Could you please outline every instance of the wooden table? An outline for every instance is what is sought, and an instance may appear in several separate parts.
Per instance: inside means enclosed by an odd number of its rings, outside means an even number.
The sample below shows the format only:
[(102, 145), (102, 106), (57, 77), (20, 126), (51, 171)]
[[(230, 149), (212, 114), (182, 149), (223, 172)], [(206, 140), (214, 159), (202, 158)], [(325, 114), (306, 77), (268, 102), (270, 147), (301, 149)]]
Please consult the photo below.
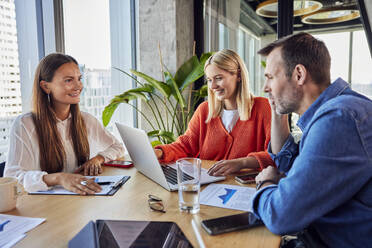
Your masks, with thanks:
[[(30, 217), (46, 218), (45, 222), (28, 233), (26, 237), (15, 246), (18, 247), (67, 247), (68, 241), (72, 238), (91, 220), (102, 219), (135, 220), (173, 221), (178, 224), (194, 247), (199, 247), (191, 225), (191, 218), (196, 221), (202, 237), (207, 247), (279, 247), (280, 237), (269, 232), (267, 228), (261, 227), (213, 236), (207, 234), (200, 225), (200, 220), (241, 213), (241, 211), (213, 207), (202, 205), (199, 213), (194, 215), (180, 212), (178, 208), (178, 192), (169, 192), (140, 173), (135, 168), (125, 169), (105, 167), (103, 175), (127, 175), (132, 176), (114, 196), (88, 196), (24, 195), (19, 197), (16, 209), (4, 214), (9, 214)], [(147, 204), (148, 194), (153, 194), (162, 198), (165, 206), (166, 213), (151, 211)], [(221, 183), (236, 184), (232, 176)], [(212, 162), (203, 160), (203, 167), (209, 167)]]

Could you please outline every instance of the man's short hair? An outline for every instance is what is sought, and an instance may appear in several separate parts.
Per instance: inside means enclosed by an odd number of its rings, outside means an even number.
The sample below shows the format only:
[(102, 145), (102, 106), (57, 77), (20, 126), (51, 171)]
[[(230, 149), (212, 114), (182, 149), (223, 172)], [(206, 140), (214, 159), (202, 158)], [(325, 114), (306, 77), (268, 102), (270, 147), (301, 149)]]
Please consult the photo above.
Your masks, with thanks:
[(297, 64), (302, 64), (306, 68), (314, 82), (318, 84), (330, 84), (330, 57), (329, 52), (323, 41), (317, 39), (308, 33), (301, 32), (296, 34), (284, 37), (273, 42), (258, 51), (259, 55), (267, 56), (276, 48), (280, 47), (283, 61), (285, 66), (287, 79), (291, 77), (294, 69)]

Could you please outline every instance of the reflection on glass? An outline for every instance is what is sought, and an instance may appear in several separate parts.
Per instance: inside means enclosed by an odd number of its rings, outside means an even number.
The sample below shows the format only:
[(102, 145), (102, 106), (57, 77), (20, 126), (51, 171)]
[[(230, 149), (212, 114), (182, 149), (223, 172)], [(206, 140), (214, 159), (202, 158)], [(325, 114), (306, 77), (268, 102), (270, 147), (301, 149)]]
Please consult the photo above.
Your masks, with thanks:
[(80, 106), (81, 110), (85, 111), (93, 115), (100, 121), (104, 107), (108, 104), (111, 97), (111, 58), (110, 35), (110, 21), (109, 0), (63, 0), (63, 4), (65, 40), (65, 52), (78, 60), (83, 77), (84, 89), (81, 96)]

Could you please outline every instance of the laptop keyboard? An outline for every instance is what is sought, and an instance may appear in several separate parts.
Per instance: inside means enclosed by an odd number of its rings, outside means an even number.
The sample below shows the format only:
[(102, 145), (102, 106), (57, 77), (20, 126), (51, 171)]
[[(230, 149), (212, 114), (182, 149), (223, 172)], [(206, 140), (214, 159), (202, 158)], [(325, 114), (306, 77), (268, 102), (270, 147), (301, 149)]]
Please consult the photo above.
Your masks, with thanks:
[[(177, 184), (177, 170), (169, 166), (161, 166), (162, 169), (168, 182), (175, 185)], [(192, 176), (186, 175), (186, 179), (189, 180), (195, 179)]]

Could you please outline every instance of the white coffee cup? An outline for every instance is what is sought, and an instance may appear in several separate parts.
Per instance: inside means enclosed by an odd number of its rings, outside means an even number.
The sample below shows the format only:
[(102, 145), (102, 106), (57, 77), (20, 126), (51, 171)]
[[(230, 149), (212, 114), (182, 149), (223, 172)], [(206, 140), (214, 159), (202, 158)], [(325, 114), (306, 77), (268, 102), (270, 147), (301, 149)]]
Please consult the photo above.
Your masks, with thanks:
[(19, 192), (20, 186), (17, 179), (12, 177), (0, 177), (0, 212), (6, 212), (11, 210), (15, 208), (16, 206), (17, 198), (20, 193)]

